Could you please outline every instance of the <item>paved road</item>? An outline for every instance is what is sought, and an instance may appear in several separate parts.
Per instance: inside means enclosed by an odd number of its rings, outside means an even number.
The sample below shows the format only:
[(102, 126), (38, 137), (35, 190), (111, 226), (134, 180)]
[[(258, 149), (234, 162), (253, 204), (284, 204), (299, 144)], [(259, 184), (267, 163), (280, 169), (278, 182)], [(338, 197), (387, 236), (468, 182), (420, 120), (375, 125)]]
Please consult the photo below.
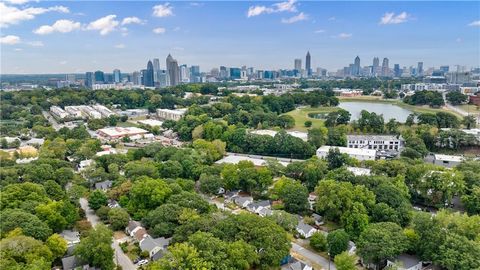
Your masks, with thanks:
[(446, 94), (445, 91), (442, 95), (444, 99), (445, 105), (447, 108), (451, 110), (456, 112), (461, 115), (464, 116), (472, 115), (472, 116), (476, 117), (477, 123), (478, 124), (480, 124), (480, 114), (478, 113), (470, 113), (465, 111), (458, 107), (452, 106), (454, 105), (449, 104), (446, 98)]
[[(112, 247), (114, 250), (114, 262), (122, 267), (123, 270), (136, 270), (137, 268), (121, 249), (119, 245), (119, 242), (115, 239), (113, 239), (112, 243)], [(80, 203), (81, 207), (85, 212), (87, 220), (91, 223), (93, 227), (101, 223), (101, 222), (98, 217), (95, 213), (88, 205), (88, 201), (84, 198), (80, 198)]]
[(337, 270), (333, 262), (330, 262), (330, 269), (329, 266), (329, 260), (309, 250), (304, 248), (296, 243), (292, 242), (292, 251), (304, 257), (308, 264), (309, 263), (319, 265), (323, 267), (323, 269)]

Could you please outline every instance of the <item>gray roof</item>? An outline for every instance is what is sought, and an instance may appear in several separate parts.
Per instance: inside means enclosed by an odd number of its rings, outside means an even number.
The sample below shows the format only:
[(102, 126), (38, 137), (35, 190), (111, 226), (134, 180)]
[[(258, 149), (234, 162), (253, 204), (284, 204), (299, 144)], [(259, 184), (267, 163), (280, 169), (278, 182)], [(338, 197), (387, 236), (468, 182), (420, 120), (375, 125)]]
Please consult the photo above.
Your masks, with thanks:
[(303, 222), (303, 220), (301, 220), (298, 224), (296, 228), (299, 231), (301, 231), (305, 233), (306, 234), (312, 230), (312, 229), (316, 229), (311, 226)]
[(402, 254), (398, 256), (393, 260), (400, 262), (403, 267), (404, 268), (408, 269), (416, 265), (422, 261), (417, 257), (413, 255), (406, 254)]
[(163, 249), (167, 247), (170, 241), (170, 239), (167, 239), (163, 237), (157, 238), (155, 238), (155, 239), (150, 236), (146, 236), (145, 238), (140, 241), (140, 247), (142, 251), (146, 251), (150, 252), (152, 250), (157, 247), (161, 247)]
[(127, 227), (129, 232), (132, 232), (136, 227), (140, 227), (141, 225), (141, 223), (137, 221), (131, 220), (130, 220)]
[(236, 197), (234, 200), (235, 203), (239, 205), (243, 205), (245, 202), (249, 201), (253, 201), (253, 198), (248, 196), (246, 197)]
[(109, 180), (105, 180), (107, 181), (99, 182), (95, 183), (95, 189), (108, 189), (112, 187), (113, 182)]
[(75, 256), (68, 256), (70, 257), (66, 257), (62, 258), (62, 266), (64, 270), (70, 270), (80, 266), (87, 265), (82, 262), (81, 262), (79, 258)]
[(80, 236), (79, 232), (70, 230), (65, 230), (60, 233), (60, 236), (66, 240), (67, 242), (71, 242), (80, 241)]
[(273, 212), (272, 210), (267, 208), (264, 208), (260, 210), (259, 213), (260, 215), (265, 216), (270, 216), (274, 213)]
[(247, 207), (250, 209), (254, 209), (254, 210), (260, 207), (269, 207), (270, 205), (270, 201), (266, 200), (262, 200), (264, 201), (259, 201), (250, 203)]
[(289, 269), (294, 270), (301, 270), (305, 269), (305, 268), (307, 265), (305, 263), (298, 261), (296, 262), (295, 262), (289, 265)]
[(312, 215), (313, 219), (316, 221), (322, 221), (323, 219), (323, 217), (315, 213), (313, 214)]

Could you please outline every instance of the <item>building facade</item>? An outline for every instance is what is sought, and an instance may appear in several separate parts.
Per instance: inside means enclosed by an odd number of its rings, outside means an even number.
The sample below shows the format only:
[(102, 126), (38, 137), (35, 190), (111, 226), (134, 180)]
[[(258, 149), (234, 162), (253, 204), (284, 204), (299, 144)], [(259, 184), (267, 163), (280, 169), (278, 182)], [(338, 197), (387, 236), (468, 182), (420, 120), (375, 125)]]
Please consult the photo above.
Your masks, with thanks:
[(368, 149), (379, 150), (391, 150), (400, 151), (403, 149), (405, 141), (404, 142), (403, 138), (391, 135), (347, 135), (347, 144), (348, 148)]

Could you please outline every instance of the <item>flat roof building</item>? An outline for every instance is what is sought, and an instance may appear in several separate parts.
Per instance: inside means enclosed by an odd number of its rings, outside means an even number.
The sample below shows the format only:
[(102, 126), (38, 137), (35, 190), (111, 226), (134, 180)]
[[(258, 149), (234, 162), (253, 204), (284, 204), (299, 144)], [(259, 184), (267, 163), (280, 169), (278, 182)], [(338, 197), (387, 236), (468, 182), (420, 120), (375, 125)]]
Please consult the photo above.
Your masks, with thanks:
[(348, 148), (372, 149), (377, 150), (391, 150), (400, 151), (404, 146), (405, 142), (401, 136), (387, 135), (347, 135), (347, 144)]
[(349, 155), (351, 157), (361, 161), (366, 160), (375, 160), (376, 156), (376, 150), (369, 149), (349, 148), (345, 147), (329, 146), (323, 146), (319, 148), (318, 148), (316, 152), (317, 156), (320, 158), (326, 158), (331, 148), (338, 148), (340, 152), (340, 153)]
[(464, 159), (464, 157), (462, 156), (447, 155), (441, 154), (434, 154), (433, 157), (433, 164), (445, 167), (451, 168), (456, 166), (460, 164)]
[(172, 120), (177, 121), (181, 119), (183, 115), (187, 112), (187, 109), (185, 108), (183, 109), (177, 109), (173, 110), (169, 109), (157, 109), (157, 116), (162, 119), (168, 120)]
[(136, 135), (143, 135), (148, 133), (148, 131), (140, 128), (134, 127), (108, 127), (110, 128), (105, 128), (97, 130), (97, 134), (101, 137), (105, 139), (117, 139), (125, 137), (128, 137)]

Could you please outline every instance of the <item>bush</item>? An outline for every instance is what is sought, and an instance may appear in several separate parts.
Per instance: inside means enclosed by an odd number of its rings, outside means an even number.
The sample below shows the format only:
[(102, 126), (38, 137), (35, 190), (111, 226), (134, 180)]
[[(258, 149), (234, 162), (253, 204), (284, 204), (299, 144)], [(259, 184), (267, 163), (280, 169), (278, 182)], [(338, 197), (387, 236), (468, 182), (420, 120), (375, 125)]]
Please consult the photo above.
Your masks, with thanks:
[(334, 257), (339, 254), (346, 250), (347, 250), (349, 241), (349, 235), (343, 229), (339, 229), (332, 232), (328, 234), (327, 239), (329, 252), (331, 257)]
[(308, 120), (304, 122), (304, 126), (307, 127), (311, 127), (312, 125), (312, 121)]
[(314, 250), (319, 251), (325, 251), (327, 248), (327, 240), (323, 233), (319, 232), (315, 232), (310, 239), (310, 245)]

